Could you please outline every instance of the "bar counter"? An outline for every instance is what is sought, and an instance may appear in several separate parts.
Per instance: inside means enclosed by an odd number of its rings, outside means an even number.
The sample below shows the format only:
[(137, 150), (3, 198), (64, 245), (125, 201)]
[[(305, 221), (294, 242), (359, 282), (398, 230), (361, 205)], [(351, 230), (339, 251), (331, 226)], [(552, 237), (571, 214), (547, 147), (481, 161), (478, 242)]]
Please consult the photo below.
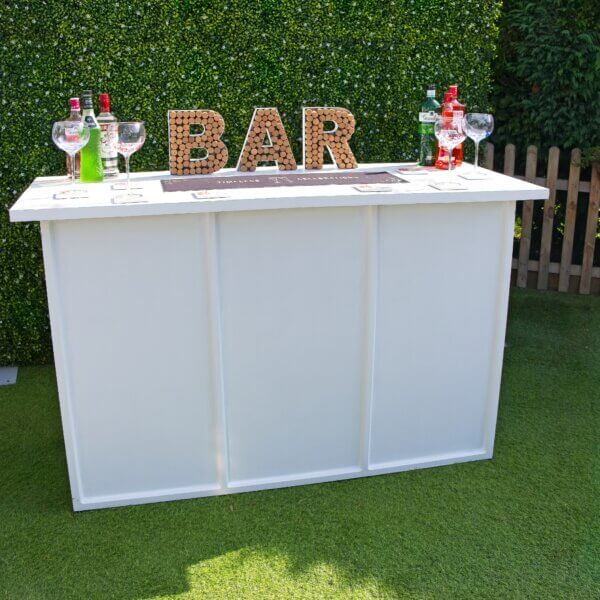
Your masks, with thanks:
[[(358, 172), (385, 171), (404, 178), (385, 192), (362, 192), (349, 185), (230, 189), (225, 197), (195, 198), (191, 192), (164, 192), (162, 180), (175, 180), (164, 171), (132, 175), (146, 202), (113, 205), (111, 182), (87, 185), (88, 199), (55, 200), (52, 193), (66, 188), (63, 178), (37, 178), (10, 210), (11, 221), (40, 221), (62, 423), (74, 510), (80, 510), (231, 493), (381, 474), (492, 457), (503, 358), (516, 200), (546, 199), (549, 190), (489, 171), (486, 180), (463, 180), (457, 175), (472, 167), (464, 164), (455, 174), (399, 175), (397, 164), (362, 164)], [(427, 184), (457, 180), (467, 189), (442, 191)], [(253, 177), (226, 169), (209, 177)], [(275, 169), (258, 169), (261, 174), (279, 174)]]

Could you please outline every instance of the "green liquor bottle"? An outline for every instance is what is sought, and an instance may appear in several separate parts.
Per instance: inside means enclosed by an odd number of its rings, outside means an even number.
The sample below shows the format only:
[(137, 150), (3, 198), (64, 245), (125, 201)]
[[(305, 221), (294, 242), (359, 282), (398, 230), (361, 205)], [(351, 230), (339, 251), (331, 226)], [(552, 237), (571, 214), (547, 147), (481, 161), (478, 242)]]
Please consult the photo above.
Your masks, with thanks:
[(82, 99), (82, 116), (84, 125), (90, 129), (90, 135), (88, 143), (80, 150), (80, 181), (86, 183), (103, 181), (103, 169), (101, 149), (101, 130), (95, 116), (93, 107), (92, 92), (88, 90), (83, 92)]
[(435, 98), (435, 85), (428, 85), (426, 98), (421, 107), (419, 115), (419, 134), (420, 138), (419, 165), (424, 166), (433, 166), (436, 159), (436, 140), (434, 132), (434, 124), (440, 110), (440, 105)]

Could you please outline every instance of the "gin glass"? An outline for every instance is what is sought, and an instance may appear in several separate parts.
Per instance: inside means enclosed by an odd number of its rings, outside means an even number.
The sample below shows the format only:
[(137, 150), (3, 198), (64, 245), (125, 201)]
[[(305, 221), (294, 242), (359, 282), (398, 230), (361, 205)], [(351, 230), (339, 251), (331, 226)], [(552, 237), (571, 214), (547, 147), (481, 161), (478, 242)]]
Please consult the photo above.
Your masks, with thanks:
[(452, 170), (452, 155), (453, 149), (464, 141), (466, 136), (461, 120), (456, 120), (449, 116), (440, 115), (436, 117), (434, 125), (434, 133), (441, 147), (447, 150), (448, 158), (448, 171)]
[(482, 113), (467, 113), (463, 119), (463, 126), (467, 136), (474, 141), (475, 145), (474, 174), (478, 177), (485, 177), (485, 174), (480, 170), (478, 165), (479, 151), (479, 145), (480, 141), (490, 136), (494, 128), (494, 120), (492, 114)]
[(126, 190), (124, 194), (117, 195), (113, 199), (113, 203), (143, 202), (142, 194), (132, 192), (130, 181), (130, 158), (132, 154), (138, 150), (144, 143), (146, 135), (144, 121), (137, 122), (119, 122), (118, 127), (118, 132), (117, 151), (124, 157), (126, 165)]
[(70, 189), (65, 190), (54, 195), (56, 199), (78, 198), (87, 196), (85, 191), (75, 187), (75, 156), (78, 151), (88, 143), (90, 135), (90, 131), (82, 122), (72, 121), (58, 121), (53, 124), (52, 133), (52, 139), (56, 146), (68, 154), (70, 159), (71, 183)]

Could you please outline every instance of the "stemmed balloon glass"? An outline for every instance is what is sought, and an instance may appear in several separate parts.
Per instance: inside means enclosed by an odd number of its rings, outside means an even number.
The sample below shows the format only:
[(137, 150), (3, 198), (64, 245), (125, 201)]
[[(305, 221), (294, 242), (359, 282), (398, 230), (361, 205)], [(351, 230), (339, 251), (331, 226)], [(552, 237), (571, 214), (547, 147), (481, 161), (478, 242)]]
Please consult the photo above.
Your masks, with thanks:
[(479, 151), (479, 145), (480, 141), (490, 136), (494, 128), (494, 120), (492, 114), (482, 113), (467, 113), (463, 119), (463, 125), (466, 135), (474, 141), (475, 145), (475, 154), (473, 174), (478, 178), (482, 178), (486, 177), (483, 171), (480, 170), (478, 165)]
[(466, 137), (462, 122), (451, 117), (442, 115), (436, 117), (434, 125), (434, 133), (441, 147), (447, 150), (448, 158), (448, 171), (452, 170), (452, 155), (453, 149), (464, 141)]
[(89, 140), (90, 134), (89, 128), (85, 127), (83, 122), (71, 121), (58, 121), (53, 124), (52, 133), (52, 138), (56, 146), (68, 154), (70, 159), (71, 181), (70, 189), (58, 193), (53, 196), (57, 199), (87, 197), (85, 191), (75, 188), (75, 156), (79, 150), (87, 144)]
[(130, 175), (130, 157), (135, 152), (144, 144), (146, 134), (144, 122), (141, 121), (137, 122), (119, 122), (118, 127), (118, 132), (117, 151), (125, 158), (126, 168), (126, 193), (118, 195), (113, 198), (113, 203), (143, 202), (142, 194), (131, 192)]

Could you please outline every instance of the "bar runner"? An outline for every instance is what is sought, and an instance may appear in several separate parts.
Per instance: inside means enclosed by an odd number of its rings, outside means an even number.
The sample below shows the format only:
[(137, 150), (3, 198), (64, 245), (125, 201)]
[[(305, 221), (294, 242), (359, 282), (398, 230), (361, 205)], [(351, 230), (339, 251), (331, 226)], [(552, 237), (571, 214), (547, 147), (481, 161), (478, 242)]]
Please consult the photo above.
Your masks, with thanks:
[(164, 192), (199, 191), (204, 190), (227, 189), (262, 188), (302, 186), (335, 185), (376, 184), (387, 184), (402, 183), (402, 179), (382, 170), (381, 172), (374, 172), (310, 173), (278, 175), (260, 175), (213, 177), (193, 177), (182, 179), (164, 179), (160, 181)]

